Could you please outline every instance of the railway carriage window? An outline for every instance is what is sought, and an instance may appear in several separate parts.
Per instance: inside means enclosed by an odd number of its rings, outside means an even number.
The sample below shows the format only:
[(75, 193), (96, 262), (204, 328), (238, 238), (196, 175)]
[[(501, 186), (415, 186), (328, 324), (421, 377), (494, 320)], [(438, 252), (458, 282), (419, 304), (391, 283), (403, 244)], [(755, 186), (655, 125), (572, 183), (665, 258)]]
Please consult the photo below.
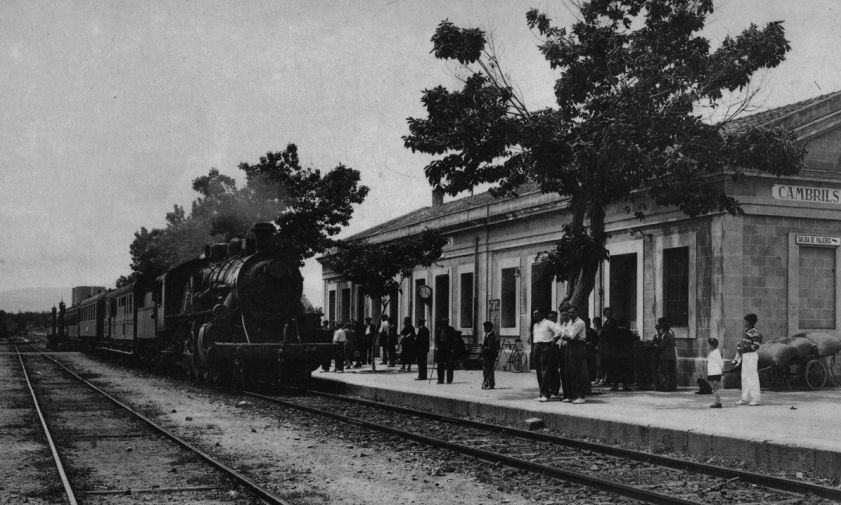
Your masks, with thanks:
[(472, 328), (473, 324), (473, 312), (474, 274), (470, 272), (460, 274), (460, 328)]
[(671, 322), (672, 326), (681, 327), (688, 327), (689, 289), (689, 247), (684, 247), (663, 249), (663, 274), (664, 316)]
[(516, 318), (517, 284), (517, 267), (503, 268), (501, 272), (500, 298), (501, 328), (516, 328), (517, 324)]
[(799, 327), (806, 329), (836, 329), (836, 252), (835, 248), (800, 246), (799, 251), (799, 265), (798, 269), (799, 281), (799, 306), (798, 311)]

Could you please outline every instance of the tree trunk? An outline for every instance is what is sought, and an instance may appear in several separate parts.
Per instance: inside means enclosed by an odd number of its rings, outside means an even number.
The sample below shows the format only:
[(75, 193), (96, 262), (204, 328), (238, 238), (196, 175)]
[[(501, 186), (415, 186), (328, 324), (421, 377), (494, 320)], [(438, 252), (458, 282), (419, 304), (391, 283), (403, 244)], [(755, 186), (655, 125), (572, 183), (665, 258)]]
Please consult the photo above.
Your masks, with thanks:
[[(595, 286), (596, 275), (602, 261), (600, 256), (586, 258), (586, 261), (582, 267), (570, 300), (570, 304), (574, 305), (577, 309), (582, 318), (588, 317), (588, 303), (589, 297)], [(598, 246), (603, 248), (606, 242), (605, 225), (605, 212), (603, 206), (596, 204), (591, 205), (589, 220), (590, 222), (590, 232), (594, 241)]]
[[(584, 261), (574, 282), (567, 282), (565, 296), (561, 303), (575, 306), (582, 317), (588, 317), (588, 299), (595, 286), (595, 280), (601, 261), (600, 257), (587, 257)], [(605, 226), (605, 212), (602, 204), (594, 203), (589, 205), (589, 214), (590, 234), (597, 245), (603, 248), (606, 241)], [(571, 205), (573, 214), (571, 224), (573, 233), (581, 233), (584, 229), (584, 223), (588, 208), (583, 198), (573, 197)]]

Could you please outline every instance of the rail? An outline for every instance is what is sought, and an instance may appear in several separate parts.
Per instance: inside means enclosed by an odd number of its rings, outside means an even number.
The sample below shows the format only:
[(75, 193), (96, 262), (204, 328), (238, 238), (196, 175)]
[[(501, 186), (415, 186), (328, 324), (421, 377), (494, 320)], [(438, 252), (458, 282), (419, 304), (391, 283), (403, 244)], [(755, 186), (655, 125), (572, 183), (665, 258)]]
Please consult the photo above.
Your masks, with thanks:
[(517, 437), (559, 445), (658, 465), (680, 470), (687, 470), (728, 479), (737, 479), (743, 482), (760, 485), (784, 491), (807, 495), (811, 494), (824, 498), (841, 502), (841, 488), (834, 488), (806, 482), (741, 470), (732, 469), (708, 464), (689, 461), (668, 456), (603, 444), (578, 440), (551, 434), (524, 430), (470, 419), (460, 418), (379, 402), (319, 391), (302, 389), (306, 393), (343, 401), (350, 402), (464, 426), (502, 433)]
[(444, 440), (341, 414), (334, 411), (316, 408), (252, 392), (242, 391), (245, 395), (299, 410), (338, 420), (345, 423), (393, 435), (423, 443), (434, 447), (445, 448), (466, 455), (548, 476), (557, 479), (590, 487), (596, 489), (655, 504), (684, 505), (700, 505), (700, 502), (685, 499), (577, 472), (556, 467), (533, 462), (480, 448), (465, 445)]
[[(275, 505), (292, 505), (291, 503), (275, 495), (255, 482), (250, 478), (218, 460), (202, 450), (171, 432), (161, 426), (131, 407), (75, 373), (53, 357), (39, 350), (39, 354), (56, 365), (69, 375), (89, 388), (98, 393), (119, 407), (128, 412), (138, 419), (142, 421), (156, 432), (198, 456), (203, 460), (226, 474), (253, 492), (266, 502)], [(58, 457), (53, 445), (52, 449), (56, 458)]]
[(41, 425), (60, 478), (69, 505), (77, 505), (77, 501), (73, 490), (66, 473), (62, 462), (43, 414), (36, 394), (32, 385), (20, 351), (16, 345), (15, 347), (22, 371)]

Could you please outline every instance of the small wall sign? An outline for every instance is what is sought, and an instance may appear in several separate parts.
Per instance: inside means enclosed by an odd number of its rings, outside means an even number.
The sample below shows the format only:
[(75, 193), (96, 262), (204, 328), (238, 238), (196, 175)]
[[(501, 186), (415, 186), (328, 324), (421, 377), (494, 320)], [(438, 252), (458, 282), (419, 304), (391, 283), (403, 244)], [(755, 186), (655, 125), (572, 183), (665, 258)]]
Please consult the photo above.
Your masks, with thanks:
[(795, 244), (800, 245), (820, 246), (829, 247), (837, 247), (841, 246), (841, 237), (811, 235), (801, 235), (795, 235)]

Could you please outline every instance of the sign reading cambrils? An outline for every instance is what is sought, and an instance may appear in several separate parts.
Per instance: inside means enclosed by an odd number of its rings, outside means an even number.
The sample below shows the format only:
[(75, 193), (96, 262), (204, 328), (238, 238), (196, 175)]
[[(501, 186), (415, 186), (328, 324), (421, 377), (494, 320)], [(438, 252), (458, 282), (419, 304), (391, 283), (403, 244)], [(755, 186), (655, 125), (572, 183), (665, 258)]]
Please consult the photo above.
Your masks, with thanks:
[(772, 198), (780, 200), (799, 201), (832, 204), (841, 204), (841, 189), (787, 185), (776, 184), (772, 186)]
[(809, 235), (795, 235), (795, 243), (798, 245), (820, 246), (829, 247), (837, 247), (841, 246), (841, 237), (840, 237)]

